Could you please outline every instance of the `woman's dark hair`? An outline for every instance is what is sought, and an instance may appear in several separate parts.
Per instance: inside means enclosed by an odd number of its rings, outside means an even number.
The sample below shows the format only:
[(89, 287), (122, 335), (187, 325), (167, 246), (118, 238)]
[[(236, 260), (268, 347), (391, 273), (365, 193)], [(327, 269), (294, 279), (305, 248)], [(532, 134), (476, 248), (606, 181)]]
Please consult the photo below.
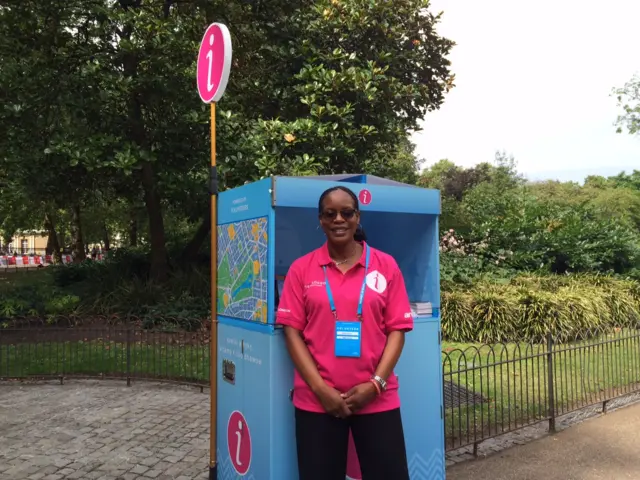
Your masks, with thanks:
[[(355, 193), (350, 189), (344, 186), (335, 186), (326, 190), (320, 195), (318, 205), (318, 211), (320, 215), (323, 210), (323, 203), (326, 196), (333, 192), (338, 190), (342, 191), (346, 193), (352, 198), (354, 205), (354, 209), (359, 212), (359, 202), (357, 197)], [(366, 234), (364, 230), (360, 224), (358, 224), (356, 231), (354, 234), (354, 240), (361, 242), (367, 240)]]

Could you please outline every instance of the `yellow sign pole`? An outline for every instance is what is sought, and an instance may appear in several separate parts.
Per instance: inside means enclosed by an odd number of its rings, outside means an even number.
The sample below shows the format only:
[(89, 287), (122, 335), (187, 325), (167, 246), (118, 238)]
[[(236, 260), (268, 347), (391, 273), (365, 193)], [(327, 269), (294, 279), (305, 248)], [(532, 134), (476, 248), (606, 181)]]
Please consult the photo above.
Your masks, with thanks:
[(216, 103), (210, 103), (211, 112), (211, 160), (210, 183), (211, 205), (211, 317), (210, 352), (210, 480), (217, 480), (217, 375), (218, 371), (217, 366), (218, 323), (217, 316), (217, 196), (218, 192), (216, 162)]
[(211, 161), (210, 166), (211, 226), (211, 320), (210, 347), (210, 461), (209, 476), (210, 480), (217, 480), (217, 382), (218, 374), (217, 361), (218, 357), (217, 280), (217, 204), (218, 186), (216, 164), (216, 103), (223, 95), (228, 82), (232, 60), (232, 48), (230, 32), (224, 24), (214, 23), (208, 26), (202, 39), (198, 53), (196, 78), (197, 82), (198, 92), (202, 101), (210, 104), (211, 126)]

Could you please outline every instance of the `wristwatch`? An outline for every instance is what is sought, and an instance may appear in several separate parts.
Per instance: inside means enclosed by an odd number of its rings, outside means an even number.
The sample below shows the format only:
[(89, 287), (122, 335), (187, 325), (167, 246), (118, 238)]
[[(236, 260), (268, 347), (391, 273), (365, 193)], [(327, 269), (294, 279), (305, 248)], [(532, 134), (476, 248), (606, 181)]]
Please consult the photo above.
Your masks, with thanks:
[(386, 391), (387, 386), (387, 382), (379, 376), (377, 375), (375, 375), (371, 377), (371, 379), (377, 382), (380, 386), (383, 391)]

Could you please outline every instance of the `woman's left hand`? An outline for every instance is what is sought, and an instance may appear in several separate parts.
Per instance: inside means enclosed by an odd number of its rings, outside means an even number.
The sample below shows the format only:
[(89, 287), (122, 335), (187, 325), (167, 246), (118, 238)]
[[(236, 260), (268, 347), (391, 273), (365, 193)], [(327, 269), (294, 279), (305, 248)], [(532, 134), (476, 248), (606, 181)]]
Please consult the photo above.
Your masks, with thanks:
[(342, 395), (351, 411), (356, 412), (364, 407), (374, 399), (377, 394), (377, 390), (373, 384), (369, 381), (355, 386)]

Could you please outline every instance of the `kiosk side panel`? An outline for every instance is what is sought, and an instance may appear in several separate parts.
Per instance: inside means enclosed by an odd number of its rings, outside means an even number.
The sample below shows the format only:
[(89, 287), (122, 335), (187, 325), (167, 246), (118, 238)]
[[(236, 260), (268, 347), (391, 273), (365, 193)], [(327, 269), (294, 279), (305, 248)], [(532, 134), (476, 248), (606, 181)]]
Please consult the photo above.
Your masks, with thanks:
[[(218, 480), (235, 480), (240, 477), (253, 480), (294, 479), (297, 471), (293, 407), (288, 396), (293, 382), (293, 369), (287, 353), (282, 332), (266, 333), (220, 323), (219, 329), (218, 432)], [(233, 362), (234, 372), (229, 371), (229, 362)]]
[(443, 437), (444, 433), (442, 402), (442, 389), (441, 358), (439, 338), (439, 319), (435, 318), (425, 322), (416, 323), (413, 331), (407, 334), (405, 346), (396, 370), (399, 381), (399, 389), (410, 476), (411, 480), (443, 480), (445, 476), (444, 449)]
[(273, 462), (271, 466), (271, 479), (294, 479), (298, 477), (295, 435), (295, 429), (294, 408), (292, 403), (291, 394), (293, 384), (294, 368), (285, 345), (283, 329), (277, 329), (271, 337), (271, 368), (272, 374), (270, 375), (272, 398), (270, 403), (272, 420), (270, 444), (274, 450)]
[(217, 379), (218, 393), (217, 424), (217, 438), (218, 480), (229, 480), (237, 478), (242, 468), (243, 459), (240, 450), (246, 443), (246, 439), (242, 436), (248, 431), (251, 436), (251, 426), (241, 420), (245, 416), (244, 389), (246, 381), (244, 373), (244, 364), (241, 346), (244, 330), (224, 324), (218, 324), (218, 375)]

